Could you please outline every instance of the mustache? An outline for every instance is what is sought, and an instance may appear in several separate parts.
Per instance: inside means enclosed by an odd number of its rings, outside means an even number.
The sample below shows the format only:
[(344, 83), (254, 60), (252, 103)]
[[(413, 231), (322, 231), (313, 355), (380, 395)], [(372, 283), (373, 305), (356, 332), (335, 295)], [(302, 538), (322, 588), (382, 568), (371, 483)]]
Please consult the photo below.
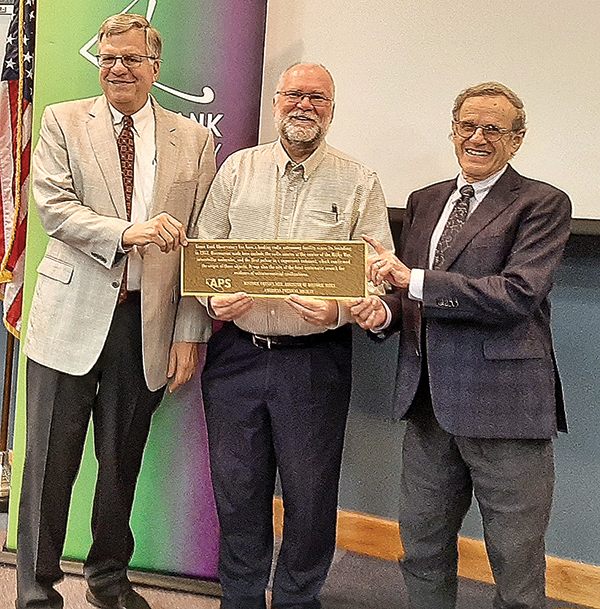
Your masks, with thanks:
[(317, 123), (315, 113), (311, 111), (298, 110), (286, 115), (285, 119), (298, 118), (298, 117), (310, 120)]

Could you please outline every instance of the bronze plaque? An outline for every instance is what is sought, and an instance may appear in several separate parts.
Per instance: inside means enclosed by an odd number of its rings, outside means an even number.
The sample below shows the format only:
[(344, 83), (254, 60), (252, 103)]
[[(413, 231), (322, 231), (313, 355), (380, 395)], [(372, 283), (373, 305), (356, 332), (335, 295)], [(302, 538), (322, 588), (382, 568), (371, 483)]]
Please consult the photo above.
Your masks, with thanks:
[(275, 241), (193, 240), (182, 251), (182, 295), (209, 296), (228, 293), (244, 292), (254, 297), (284, 298), (291, 294), (321, 298), (341, 299), (362, 297), (366, 296), (366, 271), (367, 243), (360, 241)]

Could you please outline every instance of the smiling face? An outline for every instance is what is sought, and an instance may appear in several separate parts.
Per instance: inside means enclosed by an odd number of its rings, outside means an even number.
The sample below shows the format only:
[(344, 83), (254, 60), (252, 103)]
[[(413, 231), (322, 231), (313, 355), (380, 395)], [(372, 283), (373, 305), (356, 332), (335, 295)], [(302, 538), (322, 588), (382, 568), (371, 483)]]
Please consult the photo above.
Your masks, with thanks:
[[(159, 77), (159, 61), (145, 58), (139, 67), (129, 69), (124, 67), (121, 60), (116, 61), (112, 68), (100, 68), (100, 84), (108, 101), (118, 110), (124, 114), (129, 115), (138, 111), (146, 104), (152, 85)], [(98, 46), (98, 54), (119, 56), (128, 55), (149, 55), (144, 31), (138, 28), (134, 28), (125, 32), (104, 37)]]
[[(276, 126), (284, 144), (299, 145), (316, 149), (325, 136), (333, 118), (333, 101), (323, 106), (315, 108), (311, 103), (308, 97), (304, 97), (299, 101), (289, 101), (283, 94), (276, 94), (273, 104), (273, 112)], [(318, 94), (332, 100), (334, 93), (334, 87), (330, 74), (320, 66), (312, 64), (300, 64), (291, 68), (283, 75), (278, 84), (278, 91), (287, 92), (293, 91), (308, 94)]]
[(461, 107), (458, 120), (480, 126), (492, 126), (508, 130), (498, 141), (490, 142), (485, 139), (482, 129), (476, 129), (475, 133), (467, 139), (458, 135), (454, 123), (452, 137), (455, 148), (455, 152), (465, 178), (469, 182), (477, 182), (485, 179), (502, 169), (521, 146), (526, 131), (512, 132), (513, 122), (517, 115), (517, 110), (503, 94), (495, 96), (478, 96), (466, 98)]

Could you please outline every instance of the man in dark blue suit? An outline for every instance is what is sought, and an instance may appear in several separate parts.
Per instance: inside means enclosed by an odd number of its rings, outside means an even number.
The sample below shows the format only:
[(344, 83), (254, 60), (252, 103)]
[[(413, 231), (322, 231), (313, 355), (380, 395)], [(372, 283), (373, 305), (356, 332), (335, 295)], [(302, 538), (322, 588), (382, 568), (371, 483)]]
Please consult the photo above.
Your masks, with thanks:
[(351, 311), (362, 328), (386, 333), (401, 332), (395, 403), (397, 415), (408, 421), (403, 448), (400, 517), (402, 539), (406, 554), (401, 564), (413, 609), (452, 609), (456, 606), (458, 533), (474, 492), (482, 515), (486, 546), (497, 586), (494, 609), (542, 609), (545, 605), (545, 536), (550, 513), (554, 480), (552, 438), (566, 429), (562, 392), (552, 345), (549, 296), (552, 274), (559, 265), (570, 228), (570, 201), (566, 194), (545, 183), (523, 177), (507, 163), (520, 147), (526, 132), (523, 103), (510, 89), (498, 83), (485, 83), (463, 91), (455, 101), (451, 136), (461, 171), (458, 177), (414, 192), (408, 199), (398, 257), (367, 237), (379, 254), (369, 260), (368, 277), (377, 284), (387, 281), (396, 287), (384, 298), (371, 297), (355, 302)]

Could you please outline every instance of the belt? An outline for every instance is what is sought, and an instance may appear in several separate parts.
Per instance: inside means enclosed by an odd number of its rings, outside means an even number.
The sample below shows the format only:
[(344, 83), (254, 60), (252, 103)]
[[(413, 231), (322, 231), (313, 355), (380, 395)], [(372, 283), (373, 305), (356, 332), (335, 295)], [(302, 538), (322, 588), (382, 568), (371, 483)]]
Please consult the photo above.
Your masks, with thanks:
[(256, 346), (263, 349), (279, 349), (308, 347), (329, 342), (339, 342), (350, 336), (349, 331), (345, 328), (340, 328), (320, 333), (298, 336), (281, 335), (269, 336), (255, 334), (242, 330), (236, 326), (239, 337), (249, 340)]

